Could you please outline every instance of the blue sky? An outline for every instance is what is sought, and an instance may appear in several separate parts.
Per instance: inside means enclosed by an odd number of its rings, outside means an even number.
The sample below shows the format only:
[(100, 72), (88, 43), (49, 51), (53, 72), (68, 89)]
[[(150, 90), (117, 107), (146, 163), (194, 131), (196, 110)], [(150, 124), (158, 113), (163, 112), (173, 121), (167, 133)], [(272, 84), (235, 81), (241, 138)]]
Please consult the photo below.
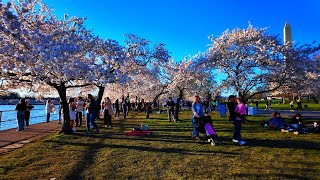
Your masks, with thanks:
[(241, 1), (231, 0), (198, 0), (131, 0), (133, 1), (125, 0), (66, 0), (62, 1), (50, 0), (43, 0), (47, 5), (55, 10), (54, 12), (58, 17), (62, 17), (64, 13), (81, 17), (87, 17), (86, 25), (89, 29), (93, 28), (95, 34), (103, 38), (108, 38), (116, 40), (123, 44), (123, 34), (128, 33), (132, 33), (145, 38), (155, 43), (161, 42), (167, 45), (167, 47), (176, 61), (181, 60), (184, 56), (193, 55), (208, 48), (209, 41), (208, 36), (213, 35), (216, 37), (222, 34), (224, 30), (238, 27), (243, 28), (247, 28), (249, 20), (254, 27), (269, 27), (268, 32), (282, 36), (284, 23), (288, 21), (292, 27), (293, 40), (302, 43), (311, 43), (315, 40), (320, 44), (320, 1), (316, 0), (293, 1), (287, 0), (277, 0), (263, 1), (245, 0)]

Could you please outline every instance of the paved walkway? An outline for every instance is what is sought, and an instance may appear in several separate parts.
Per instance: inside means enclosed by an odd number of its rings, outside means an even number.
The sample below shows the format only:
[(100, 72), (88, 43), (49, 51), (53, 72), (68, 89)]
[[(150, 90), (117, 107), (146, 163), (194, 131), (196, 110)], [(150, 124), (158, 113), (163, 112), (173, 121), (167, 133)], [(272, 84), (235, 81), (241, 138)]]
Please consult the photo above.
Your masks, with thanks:
[(60, 130), (62, 125), (60, 123), (59, 125), (57, 121), (53, 121), (49, 123), (42, 123), (28, 126), (24, 131), (16, 131), (16, 128), (2, 131), (0, 131), (0, 154), (20, 147), (26, 144), (45, 137), (46, 136), (50, 134), (56, 133)]

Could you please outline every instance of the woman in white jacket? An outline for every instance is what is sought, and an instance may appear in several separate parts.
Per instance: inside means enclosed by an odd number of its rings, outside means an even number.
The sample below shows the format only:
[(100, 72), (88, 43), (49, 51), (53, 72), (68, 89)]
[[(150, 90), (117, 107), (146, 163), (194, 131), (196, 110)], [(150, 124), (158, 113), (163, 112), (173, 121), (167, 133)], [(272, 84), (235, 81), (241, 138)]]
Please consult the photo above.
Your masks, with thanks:
[(46, 102), (46, 107), (47, 119), (47, 123), (51, 122), (50, 121), (50, 113), (53, 112), (54, 112), (55, 108), (54, 104), (53, 104), (52, 100), (48, 99)]

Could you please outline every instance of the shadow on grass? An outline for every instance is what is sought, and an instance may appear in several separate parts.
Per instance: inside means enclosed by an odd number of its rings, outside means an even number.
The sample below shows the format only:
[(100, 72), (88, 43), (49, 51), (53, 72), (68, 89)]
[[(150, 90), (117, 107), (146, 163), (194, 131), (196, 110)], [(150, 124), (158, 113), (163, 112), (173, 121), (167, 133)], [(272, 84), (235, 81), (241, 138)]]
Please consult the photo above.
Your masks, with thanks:
[(280, 148), (289, 148), (300, 149), (304, 149), (320, 151), (320, 143), (316, 142), (301, 141), (295, 140), (266, 140), (250, 139), (246, 139), (247, 144), (246, 145), (246, 146), (253, 147), (261, 147)]
[[(89, 167), (94, 164), (94, 160), (99, 150), (106, 149), (123, 149), (134, 150), (144, 152), (156, 152), (174, 154), (200, 155), (201, 155), (224, 154), (234, 156), (239, 154), (239, 152), (229, 152), (218, 150), (214, 151), (209, 149), (209, 145), (207, 151), (201, 150), (192, 150), (180, 148), (160, 148), (144, 146), (127, 145), (115, 144), (103, 144), (102, 141), (97, 142), (99, 143), (90, 144), (86, 154), (83, 159), (83, 160), (78, 161), (80, 162), (75, 166), (75, 169), (68, 174), (66, 175), (65, 179), (81, 179), (81, 173), (88, 167)], [(88, 146), (88, 144), (84, 143), (61, 142), (58, 143), (62, 146), (64, 145), (81, 146)]]
[[(83, 160), (79, 159), (78, 164), (75, 165), (72, 171), (65, 175), (64, 179), (83, 179), (82, 175), (84, 171), (95, 163), (94, 161), (97, 154), (101, 149), (105, 147), (105, 145), (103, 142), (108, 135), (109, 134), (106, 134), (102, 136), (102, 137), (98, 135), (92, 135), (89, 137), (94, 138), (99, 138), (100, 140), (96, 143), (91, 144), (83, 143), (60, 142), (54, 142), (62, 145), (67, 145), (84, 146), (88, 146), (87, 151), (86, 149), (85, 157), (84, 155), (82, 159)], [(80, 134), (76, 134), (79, 136), (84, 136), (86, 135)]]
[(278, 173), (270, 175), (271, 174), (259, 174), (261, 175), (254, 174), (243, 173), (235, 175), (235, 177), (243, 179), (275, 179), (295, 179), (304, 180), (308, 180), (311, 178), (309, 177), (308, 177), (300, 175), (294, 175), (282, 173)]

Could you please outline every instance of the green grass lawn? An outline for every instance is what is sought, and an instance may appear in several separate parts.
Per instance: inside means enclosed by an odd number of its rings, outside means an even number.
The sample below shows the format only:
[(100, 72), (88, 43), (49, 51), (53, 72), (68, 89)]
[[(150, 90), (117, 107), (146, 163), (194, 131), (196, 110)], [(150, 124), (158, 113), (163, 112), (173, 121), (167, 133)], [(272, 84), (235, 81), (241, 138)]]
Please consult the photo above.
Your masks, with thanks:
[[(243, 125), (242, 136), (247, 141), (247, 146), (236, 146), (231, 141), (233, 126), (225, 119), (213, 114), (214, 126), (224, 145), (211, 146), (207, 144), (200, 144), (190, 138), (192, 128), (190, 117), (190, 111), (183, 111), (180, 116), (182, 120), (176, 123), (166, 121), (166, 115), (152, 115), (150, 120), (146, 120), (143, 114), (132, 113), (126, 121), (115, 121), (112, 128), (101, 128), (101, 133), (90, 137), (84, 136), (84, 127), (80, 128), (76, 135), (69, 136), (61, 134), (55, 134), (43, 140), (29, 144), (19, 149), (0, 155), (0, 179), (49, 179), (53, 178), (60, 179), (319, 179), (320, 171), (320, 138), (319, 134), (294, 135), (293, 133), (284, 133), (259, 127), (259, 122), (265, 117), (247, 117), (252, 121)], [(148, 137), (137, 137), (125, 136), (125, 132), (142, 123), (147, 123), (155, 133)]]
[[(286, 104), (279, 103), (282, 101), (278, 100), (273, 100), (271, 105), (270, 108), (270, 109), (279, 110), (293, 110), (291, 109), (290, 108), (289, 102), (288, 100)], [(312, 101), (311, 102), (307, 102), (306, 100), (302, 101), (302, 107), (307, 104), (308, 108), (304, 108), (305, 111), (320, 111), (320, 103), (317, 104)], [(258, 105), (259, 109), (265, 109), (265, 101), (258, 101), (259, 103)], [(294, 108), (292, 109), (296, 109), (297, 107), (297, 102), (294, 102)], [(255, 108), (255, 104), (248, 103), (249, 106), (254, 106)]]

